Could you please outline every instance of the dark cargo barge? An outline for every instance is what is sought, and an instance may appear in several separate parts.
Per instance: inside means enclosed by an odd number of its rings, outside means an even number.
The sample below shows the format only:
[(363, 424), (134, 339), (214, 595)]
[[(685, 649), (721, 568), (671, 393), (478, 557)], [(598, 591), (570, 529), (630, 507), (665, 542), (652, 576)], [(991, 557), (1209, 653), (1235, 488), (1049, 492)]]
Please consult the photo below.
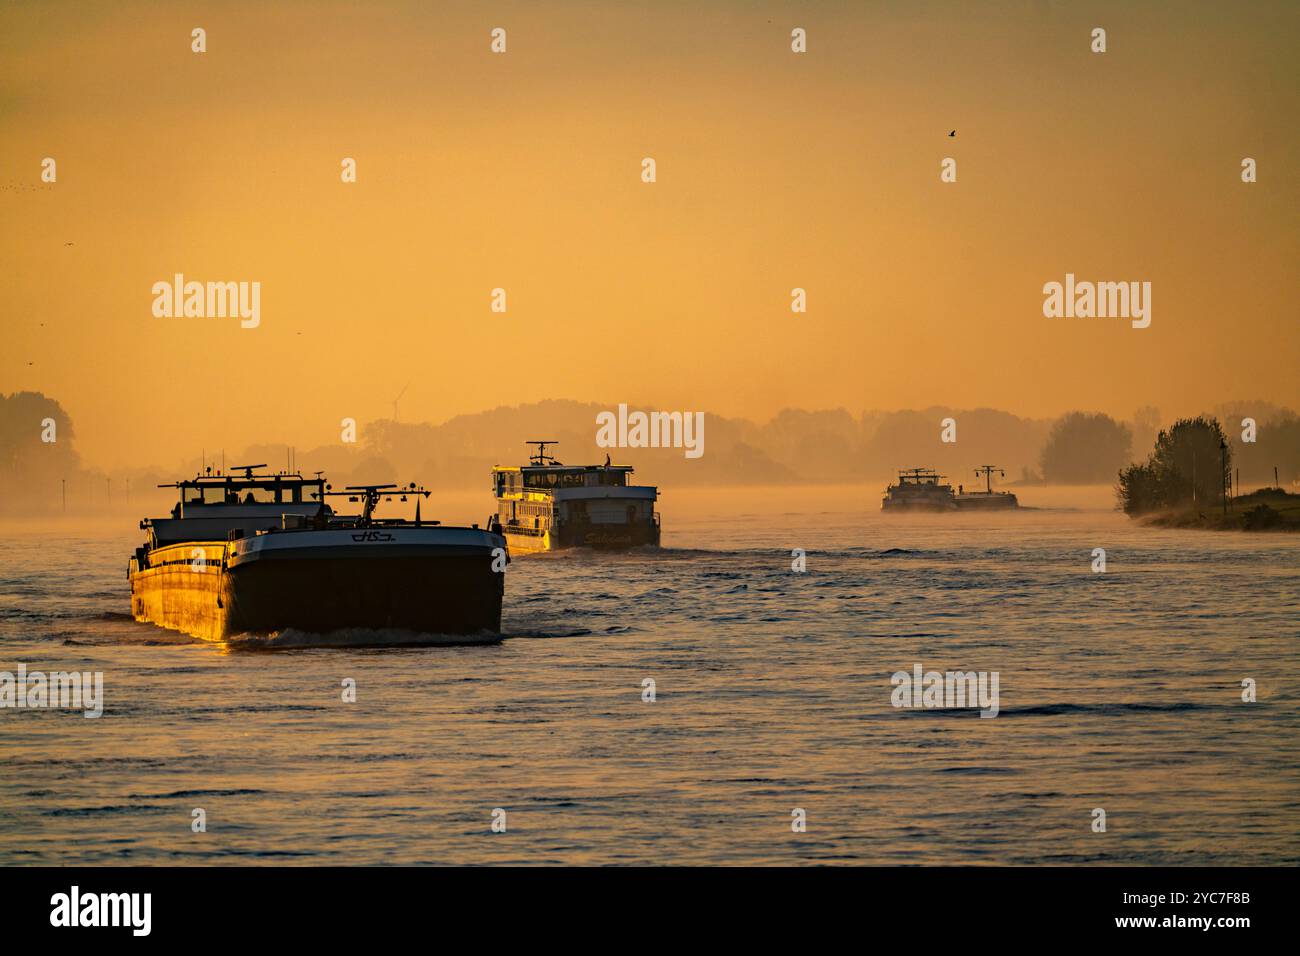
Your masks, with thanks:
[[(241, 466), (244, 476), (206, 475), (175, 483), (180, 499), (170, 516), (142, 520), (148, 539), (129, 561), (133, 617), (208, 640), (222, 641), (237, 633), (272, 633), (290, 629), (322, 634), (346, 629), (374, 633), (376, 644), (385, 642), (381, 632), (402, 631), (430, 637), (428, 643), (445, 643), (448, 634), (473, 642), (499, 639), (506, 553), (503, 536), (481, 528), (448, 527), (420, 519), (418, 500), (415, 520), (377, 519), (373, 513), (381, 499), (429, 496), (421, 487), (386, 485), (354, 486), (335, 493), (323, 478), (308, 479), (296, 474), (254, 475), (257, 465)], [(335, 515), (325, 499), (340, 495), (362, 504), (362, 513), (354, 516)]]

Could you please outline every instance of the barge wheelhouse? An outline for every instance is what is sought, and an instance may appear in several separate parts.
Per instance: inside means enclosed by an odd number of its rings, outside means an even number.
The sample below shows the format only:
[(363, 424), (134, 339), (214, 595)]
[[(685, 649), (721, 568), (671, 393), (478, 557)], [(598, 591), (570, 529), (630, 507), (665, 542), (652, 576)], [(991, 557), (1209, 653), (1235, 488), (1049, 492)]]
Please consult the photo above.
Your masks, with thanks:
[(495, 466), (492, 475), (497, 508), (493, 528), (504, 535), (512, 553), (526, 553), (573, 547), (624, 548), (660, 544), (660, 516), (655, 510), (657, 487), (631, 484), (632, 467), (609, 464), (568, 466), (545, 454), (547, 446), (558, 443), (538, 440), (527, 444), (539, 446), (526, 466)]
[(917, 467), (910, 469), (900, 470), (898, 483), (887, 487), (882, 503), (882, 511), (916, 511), (939, 512), (956, 510), (957, 506), (952, 486), (941, 481), (944, 477), (932, 468)]

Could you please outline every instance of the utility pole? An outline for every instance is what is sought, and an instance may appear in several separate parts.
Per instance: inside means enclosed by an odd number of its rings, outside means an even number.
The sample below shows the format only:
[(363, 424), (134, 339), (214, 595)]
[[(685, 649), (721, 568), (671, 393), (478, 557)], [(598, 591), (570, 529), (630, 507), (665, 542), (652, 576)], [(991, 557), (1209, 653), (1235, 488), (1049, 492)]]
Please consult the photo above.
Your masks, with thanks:
[(1274, 472), (1275, 480), (1274, 484), (1280, 491), (1281, 487), (1278, 477), (1278, 469), (1276, 465), (1274, 467)]
[(1225, 517), (1227, 513), (1227, 498), (1228, 490), (1227, 485), (1228, 475), (1226, 467), (1226, 458), (1227, 444), (1226, 439), (1222, 439), (1220, 447), (1221, 449), (1221, 474), (1222, 512)]

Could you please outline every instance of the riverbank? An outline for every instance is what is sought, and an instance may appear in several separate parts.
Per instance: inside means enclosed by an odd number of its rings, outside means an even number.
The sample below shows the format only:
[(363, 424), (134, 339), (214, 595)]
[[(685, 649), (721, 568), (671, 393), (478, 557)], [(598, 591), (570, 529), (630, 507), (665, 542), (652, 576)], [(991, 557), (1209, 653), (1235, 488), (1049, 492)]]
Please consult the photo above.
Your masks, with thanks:
[(1166, 528), (1189, 528), (1203, 530), (1246, 531), (1281, 531), (1300, 532), (1300, 494), (1291, 494), (1276, 488), (1264, 488), (1229, 501), (1228, 510), (1191, 508), (1135, 516), (1140, 524)]

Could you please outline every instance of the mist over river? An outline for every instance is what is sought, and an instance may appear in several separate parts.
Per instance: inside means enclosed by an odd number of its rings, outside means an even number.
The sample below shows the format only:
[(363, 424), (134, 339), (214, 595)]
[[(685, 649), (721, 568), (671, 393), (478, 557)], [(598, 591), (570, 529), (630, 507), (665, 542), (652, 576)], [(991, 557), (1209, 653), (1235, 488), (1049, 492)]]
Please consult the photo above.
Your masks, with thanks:
[[(89, 720), (79, 711), (0, 708), (0, 863), (580, 864), (1290, 864), (1300, 863), (1300, 536), (1147, 529), (1114, 512), (1108, 489), (1016, 489), (1028, 510), (1003, 514), (881, 515), (876, 486), (663, 493), (663, 549), (608, 554), (577, 551), (515, 558), (507, 573), (503, 641), (486, 647), (334, 647), (295, 633), (216, 646), (131, 620), (126, 569), (141, 513), (93, 523), (7, 524), (0, 539), (0, 671), (103, 671), (103, 716)], [(998, 672), (999, 714), (986, 720), (976, 710), (894, 708), (892, 673), (922, 669)], [(485, 492), (425, 501), (424, 517), (482, 522), (492, 501)], [(1106, 549), (1106, 572), (1093, 573), (1094, 548)], [(806, 812), (806, 832), (791, 832), (794, 809)], [(806, 551), (806, 572), (792, 571), (793, 549)], [(191, 831), (194, 809), (205, 811), (207, 832)], [(1242, 702), (1244, 679), (1256, 681), (1256, 702)], [(1093, 832), (1094, 808), (1105, 810), (1106, 832)], [(341, 699), (347, 678), (356, 681), (356, 703)], [(505, 810), (506, 832), (492, 832), (496, 808)]]

